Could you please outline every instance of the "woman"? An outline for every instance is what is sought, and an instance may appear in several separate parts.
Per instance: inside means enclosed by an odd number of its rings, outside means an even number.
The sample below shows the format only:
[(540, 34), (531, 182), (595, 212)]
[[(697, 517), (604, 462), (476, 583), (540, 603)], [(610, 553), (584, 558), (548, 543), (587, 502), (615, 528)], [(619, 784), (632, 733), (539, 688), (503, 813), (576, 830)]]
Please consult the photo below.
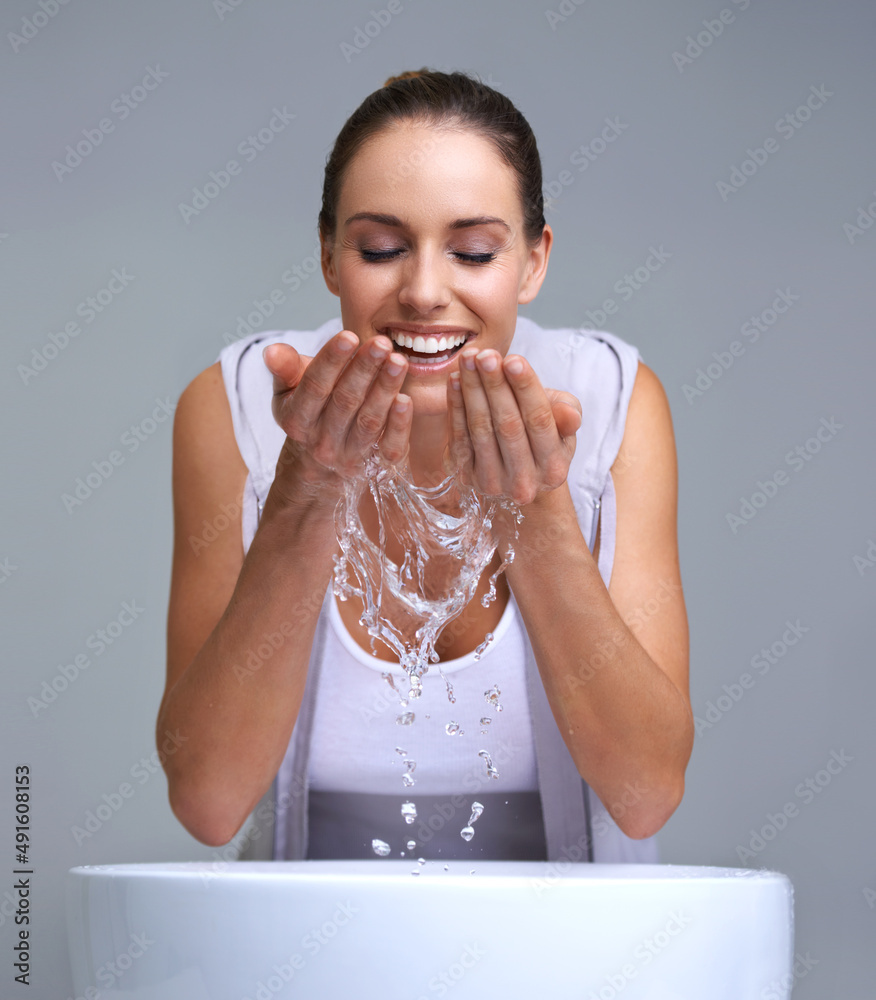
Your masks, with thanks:
[[(410, 796), (420, 808), (420, 825), (386, 828), (404, 847), (409, 838), (441, 855), (610, 861), (654, 859), (651, 839), (680, 803), (693, 732), (688, 689), (688, 642), (676, 541), (676, 460), (669, 407), (660, 383), (631, 346), (608, 333), (546, 331), (517, 316), (517, 305), (533, 301), (545, 277), (553, 236), (543, 217), (540, 162), (531, 128), (506, 97), (466, 76), (423, 71), (394, 78), (364, 101), (341, 131), (327, 166), (319, 223), (324, 281), (340, 299), (341, 316), (316, 331), (252, 336), (232, 345), (181, 394), (174, 425), (175, 542), (168, 631), (168, 672), (157, 732), (179, 730), (186, 738), (165, 762), (172, 810), (195, 838), (216, 846), (230, 841), (253, 811), (263, 857), (364, 857), (382, 833), (386, 807)], [(499, 557), (486, 569), (476, 596), (439, 646), (442, 664), (474, 692), (498, 681), (506, 711), (466, 739), (449, 739), (440, 711), (425, 712), (409, 730), (395, 727), (396, 711), (373, 712), (378, 722), (355, 715), (366, 683), (382, 686), (356, 601), (337, 603), (329, 591), (337, 544), (333, 516), (346, 477), (357, 474), (375, 443), (386, 463), (408, 462), (415, 484), (434, 484), (455, 466), (480, 494), (512, 498), (523, 510), (516, 556), (487, 609), (479, 602)], [(500, 722), (506, 727), (509, 783), (460, 786), (458, 747), (473, 755)], [(420, 788), (399, 796), (402, 762), (391, 747), (418, 738)], [(471, 846), (458, 838), (474, 797), (488, 804)], [(208, 545), (201, 536), (222, 511), (240, 515)], [(497, 637), (477, 667), (471, 656), (488, 631)], [(379, 669), (390, 672), (394, 654), (378, 644)], [(366, 528), (376, 538), (373, 513), (363, 507)]]

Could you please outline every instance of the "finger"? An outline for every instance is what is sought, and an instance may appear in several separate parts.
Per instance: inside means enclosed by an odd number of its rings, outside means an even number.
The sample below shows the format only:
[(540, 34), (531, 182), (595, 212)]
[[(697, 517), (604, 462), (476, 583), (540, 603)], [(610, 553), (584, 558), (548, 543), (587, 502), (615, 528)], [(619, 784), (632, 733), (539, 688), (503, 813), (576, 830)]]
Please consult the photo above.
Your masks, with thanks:
[(582, 421), (582, 412), (581, 405), (577, 398), (570, 394), (559, 390), (547, 389), (546, 392), (550, 400), (553, 414), (561, 437), (566, 438), (574, 436), (580, 428)]
[[(322, 412), (338, 379), (348, 363), (358, 343), (356, 335), (349, 331), (342, 331), (329, 340), (305, 368), (294, 393), (289, 394), (287, 389), (274, 399), (280, 403), (281, 415), (287, 420), (290, 416), (289, 411), (290, 405), (294, 410), (294, 419), (304, 429), (309, 429), (314, 425)], [(282, 376), (275, 375), (275, 393), (277, 390), (277, 379)], [(271, 352), (273, 361), (276, 356)]]
[(518, 402), (534, 458), (540, 468), (544, 468), (560, 445), (560, 436), (550, 399), (533, 369), (526, 360), (518, 355), (513, 355), (505, 358), (504, 369), (511, 387)]
[(392, 343), (389, 338), (381, 335), (363, 342), (339, 377), (326, 403), (323, 420), (324, 433), (339, 443), (346, 441), (353, 422), (372, 384), (386, 359), (392, 351)]
[(267, 346), (263, 351), (263, 360), (273, 377), (273, 391), (276, 396), (297, 386), (307, 366), (312, 359), (302, 355), (291, 345), (280, 343), (276, 343)]
[(504, 373), (502, 356), (497, 351), (487, 350), (479, 353), (476, 358), (478, 368), (490, 408), (495, 434), (504, 462), (506, 473), (522, 486), (525, 490), (534, 485), (535, 473), (535, 462), (523, 417), (515, 395)]
[(462, 470), (464, 480), (470, 482), (474, 453), (468, 427), (466, 410), (462, 392), (460, 374), (452, 371), (448, 379), (447, 391), (448, 411), (448, 444), (450, 463), (452, 467), (449, 471)]
[(461, 390), (465, 407), (467, 428), (473, 450), (472, 467), (475, 488), (487, 495), (499, 495), (503, 492), (504, 480), (504, 462), (496, 436), (490, 404), (476, 361), (478, 353), (475, 348), (461, 353), (459, 366)]
[(413, 411), (413, 403), (409, 396), (399, 393), (395, 398), (391, 406), (387, 417), (384, 431), (379, 444), (379, 450), (382, 457), (391, 464), (399, 464), (406, 458), (409, 448), (409, 442)]
[(407, 372), (408, 365), (407, 358), (399, 353), (393, 352), (386, 357), (357, 412), (347, 434), (347, 444), (353, 455), (361, 455), (380, 438), (384, 432), (391, 409), (396, 401)]

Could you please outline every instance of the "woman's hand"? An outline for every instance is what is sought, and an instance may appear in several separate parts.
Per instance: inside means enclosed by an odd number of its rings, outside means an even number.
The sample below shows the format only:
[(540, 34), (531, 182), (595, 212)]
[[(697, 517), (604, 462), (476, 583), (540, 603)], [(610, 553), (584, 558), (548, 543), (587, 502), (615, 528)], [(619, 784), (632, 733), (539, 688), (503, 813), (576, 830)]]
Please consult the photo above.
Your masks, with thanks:
[(528, 362), (518, 354), (503, 358), (499, 352), (489, 349), (479, 353), (472, 349), (460, 353), (459, 373), (451, 374), (448, 384), (448, 465), (463, 469), (463, 476), (476, 491), (488, 496), (505, 496), (522, 506), (533, 501), (539, 493), (556, 489), (566, 481), (582, 413), (579, 401), (570, 393), (544, 388)]
[(408, 367), (405, 356), (393, 352), (391, 340), (380, 335), (361, 344), (353, 332), (340, 331), (312, 359), (301, 355), (291, 346), (283, 344), (270, 345), (264, 352), (264, 360), (274, 379), (273, 415), (287, 436), (278, 464), (275, 482), (284, 494), (297, 496), (302, 485), (310, 495), (315, 488), (329, 487), (336, 493), (344, 479), (360, 473), (376, 442), (383, 458), (392, 464), (401, 461), (407, 454), (413, 408), (411, 398), (399, 392)]

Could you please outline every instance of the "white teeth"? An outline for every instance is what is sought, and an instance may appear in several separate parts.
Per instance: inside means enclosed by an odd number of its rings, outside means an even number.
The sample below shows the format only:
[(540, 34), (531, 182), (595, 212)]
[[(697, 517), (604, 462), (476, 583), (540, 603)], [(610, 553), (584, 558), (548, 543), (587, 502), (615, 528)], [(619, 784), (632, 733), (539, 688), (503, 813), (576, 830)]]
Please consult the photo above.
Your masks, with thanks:
[(447, 350), (452, 350), (466, 342), (466, 334), (456, 334), (438, 337), (430, 336), (425, 337), (420, 335), (413, 336), (402, 332), (393, 331), (390, 338), (399, 346), (408, 348), (421, 353), (437, 353)]

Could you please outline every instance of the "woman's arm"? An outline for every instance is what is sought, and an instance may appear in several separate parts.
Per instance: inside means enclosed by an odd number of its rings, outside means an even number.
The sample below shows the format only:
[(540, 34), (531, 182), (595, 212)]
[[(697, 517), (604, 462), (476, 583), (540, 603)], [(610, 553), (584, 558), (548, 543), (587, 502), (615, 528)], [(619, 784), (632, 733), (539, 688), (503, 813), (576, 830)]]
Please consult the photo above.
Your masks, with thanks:
[(612, 470), (617, 502), (616, 545), (609, 590), (605, 586), (581, 532), (565, 477), (574, 447), (575, 420), (557, 402), (567, 394), (547, 394), (526, 362), (519, 374), (508, 373), (509, 358), (496, 370), (484, 370), (478, 357), (478, 371), (461, 370), (463, 394), (450, 392), (455, 454), (467, 457), (471, 477), (492, 493), (503, 493), (525, 504), (515, 558), (506, 575), (523, 617), (555, 720), (582, 777), (589, 783), (626, 835), (641, 839), (659, 830), (680, 802), (693, 739), (693, 724), (688, 691), (688, 636), (677, 554), (677, 479), (675, 445), (668, 402), (657, 377), (640, 363), (628, 411), (623, 442)]
[(173, 812), (197, 839), (215, 846), (231, 840), (273, 779), (284, 756), (301, 705), (316, 622), (330, 580), (337, 546), (333, 518), (341, 480), (331, 469), (357, 465), (379, 436), (391, 459), (404, 449), (409, 431), (411, 403), (403, 396), (400, 415), (398, 394), (406, 365), (393, 374), (385, 363), (393, 345), (384, 337), (378, 351), (356, 350), (357, 340), (348, 333), (334, 337), (308, 366), (291, 347), (274, 348), (271, 355), (275, 381), (275, 414), (287, 437), (254, 539), (244, 559), (239, 517), (208, 546), (190, 544), (226, 505), (239, 510), (247, 471), (236, 446), (229, 407), (218, 364), (199, 375), (180, 397), (175, 414), (173, 483), (175, 533), (168, 629), (167, 683), (156, 723), (159, 746), (168, 732), (177, 734), (177, 750), (163, 760)]
[(640, 363), (628, 412), (622, 446), (611, 471), (616, 494), (617, 522), (614, 562), (607, 590), (581, 533), (567, 485), (541, 495), (527, 507), (521, 527), (520, 552), (508, 572), (509, 582), (524, 618), (555, 720), (579, 771), (627, 835), (643, 839), (660, 829), (682, 800), (685, 769), (693, 746), (693, 723), (688, 690), (688, 627), (680, 576), (677, 543), (677, 464), (669, 406), (660, 382), (650, 369)]
[[(315, 509), (295, 514), (268, 504), (245, 561), (239, 522), (246, 468), (237, 449), (218, 363), (194, 380), (180, 398), (175, 414), (173, 476), (175, 534), (168, 625), (167, 681), (156, 725), (159, 745), (166, 732), (178, 733), (178, 749), (164, 760), (171, 807), (184, 826), (201, 841), (215, 846), (229, 841), (273, 779), (286, 748), (300, 706), (316, 618), (330, 575), (335, 541), (330, 519)], [(200, 539), (204, 526), (229, 507), (239, 512), (231, 525), (206, 546), (192, 546), (190, 539)], [(265, 658), (265, 643), (277, 635), (284, 641)]]

